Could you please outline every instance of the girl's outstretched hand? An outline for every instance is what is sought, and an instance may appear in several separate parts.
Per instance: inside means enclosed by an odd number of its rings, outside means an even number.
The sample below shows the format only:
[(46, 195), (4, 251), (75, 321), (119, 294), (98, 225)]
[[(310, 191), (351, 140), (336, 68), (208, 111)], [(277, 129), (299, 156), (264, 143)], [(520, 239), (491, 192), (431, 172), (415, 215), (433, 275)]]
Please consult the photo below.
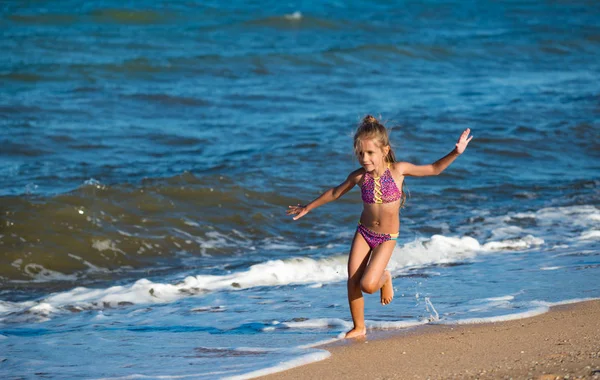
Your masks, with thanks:
[(298, 204), (299, 205), (293, 206), (289, 206), (287, 211), (286, 214), (289, 215), (297, 215), (292, 220), (296, 220), (307, 214), (309, 212), (306, 206)]
[(458, 140), (456, 144), (456, 150), (458, 154), (462, 154), (465, 150), (470, 141), (472, 140), (473, 136), (469, 136), (470, 132), (470, 128), (467, 128), (461, 135)]

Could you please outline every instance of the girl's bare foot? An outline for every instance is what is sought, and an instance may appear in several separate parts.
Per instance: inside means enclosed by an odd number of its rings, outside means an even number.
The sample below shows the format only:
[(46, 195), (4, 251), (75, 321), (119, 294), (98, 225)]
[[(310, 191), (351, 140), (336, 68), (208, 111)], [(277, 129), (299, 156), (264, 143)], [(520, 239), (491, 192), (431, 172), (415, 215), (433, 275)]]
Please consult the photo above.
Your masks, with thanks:
[(386, 305), (390, 303), (393, 299), (394, 293), (392, 282), (392, 277), (389, 271), (386, 270), (384, 273), (385, 274), (387, 278), (385, 282), (380, 291), (380, 300), (382, 305)]
[(354, 328), (346, 333), (345, 337), (346, 339), (357, 338), (365, 337), (366, 335), (366, 327), (361, 327), (363, 328)]

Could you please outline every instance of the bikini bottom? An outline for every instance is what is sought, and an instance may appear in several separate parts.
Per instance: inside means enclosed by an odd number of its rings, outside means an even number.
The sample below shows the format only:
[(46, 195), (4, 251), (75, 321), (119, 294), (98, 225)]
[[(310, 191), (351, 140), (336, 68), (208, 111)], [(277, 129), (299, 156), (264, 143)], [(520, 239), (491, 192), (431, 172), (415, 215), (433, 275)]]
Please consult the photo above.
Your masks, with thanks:
[(358, 225), (357, 230), (363, 237), (371, 249), (374, 249), (381, 244), (387, 241), (393, 240), (397, 240), (399, 233), (391, 234), (384, 234), (375, 232), (362, 225), (359, 221)]

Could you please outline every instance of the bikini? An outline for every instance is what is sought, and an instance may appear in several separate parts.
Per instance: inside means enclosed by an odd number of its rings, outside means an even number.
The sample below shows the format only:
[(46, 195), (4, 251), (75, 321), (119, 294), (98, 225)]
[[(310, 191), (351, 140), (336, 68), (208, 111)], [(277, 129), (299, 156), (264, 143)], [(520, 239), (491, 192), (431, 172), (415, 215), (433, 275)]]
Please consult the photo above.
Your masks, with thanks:
[[(378, 204), (394, 202), (402, 198), (402, 191), (398, 189), (389, 169), (389, 164), (387, 170), (379, 177), (373, 177), (368, 171), (364, 175), (364, 180), (361, 189), (361, 194), (363, 202), (370, 204)], [(399, 233), (389, 234), (375, 232), (362, 225), (359, 220), (357, 230), (363, 237), (371, 249), (375, 248), (386, 241), (397, 240)]]

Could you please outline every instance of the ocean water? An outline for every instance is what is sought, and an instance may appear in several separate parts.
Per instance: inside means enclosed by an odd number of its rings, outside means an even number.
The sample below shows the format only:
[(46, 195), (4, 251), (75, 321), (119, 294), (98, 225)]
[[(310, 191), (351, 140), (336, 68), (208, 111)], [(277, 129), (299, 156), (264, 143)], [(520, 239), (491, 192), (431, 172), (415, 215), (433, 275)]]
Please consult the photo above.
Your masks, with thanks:
[(391, 142), (399, 159), (419, 164), (432, 162), (449, 152), (463, 129), (471, 127), (474, 138), (466, 152), (440, 177), (406, 179), (410, 197), (402, 212), (400, 237), (390, 264), (396, 295), (392, 305), (378, 305), (378, 295), (366, 296), (366, 319), (370, 332), (409, 329), (425, 324), (456, 324), (519, 318), (546, 312), (551, 305), (600, 296), (600, 11), (597, 1), (420, 1), (228, 2), (123, 2), (109, 1), (1, 2), (0, 9), (0, 378), (14, 379), (248, 378), (327, 357), (315, 344), (336, 339), (352, 326), (346, 298), (346, 258), (361, 208), (358, 189), (294, 222), (285, 213), (287, 205), (310, 201), (359, 166), (352, 154), (352, 135), (360, 119), (370, 113), (382, 118), (391, 130)]

